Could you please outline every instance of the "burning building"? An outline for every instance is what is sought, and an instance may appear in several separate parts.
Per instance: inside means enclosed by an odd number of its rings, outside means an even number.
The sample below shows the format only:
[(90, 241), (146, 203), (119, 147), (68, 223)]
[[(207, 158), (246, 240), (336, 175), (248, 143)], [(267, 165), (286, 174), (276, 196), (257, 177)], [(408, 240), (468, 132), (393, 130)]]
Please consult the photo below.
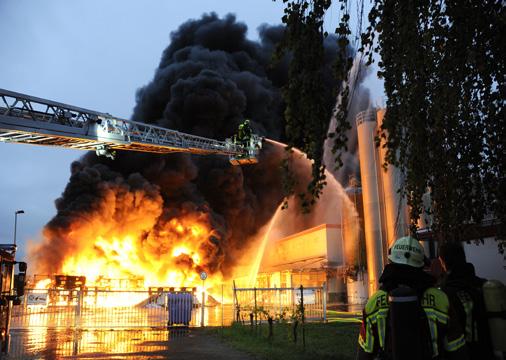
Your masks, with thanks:
[(256, 283), (257, 287), (300, 287), (298, 286), (320, 287), (325, 284), (327, 291), (327, 300), (331, 303), (343, 303), (351, 295), (350, 302), (361, 302), (356, 299), (357, 287), (353, 284), (362, 279), (361, 275), (365, 267), (363, 256), (363, 237), (360, 202), (355, 201), (360, 198), (356, 193), (342, 187), (331, 174), (327, 174), (328, 184), (312, 212), (302, 215), (293, 198), (289, 201), (287, 210), (278, 211), (273, 218), (270, 231), (265, 234), (267, 245), (264, 252)]
[[(266, 254), (261, 272), (260, 286), (278, 284), (290, 286), (320, 286), (326, 282), (329, 301), (346, 299), (349, 304), (363, 303), (367, 298), (367, 294), (377, 289), (388, 247), (398, 238), (408, 233), (408, 219), (406, 202), (398, 193), (401, 183), (401, 175), (398, 169), (390, 165), (383, 169), (384, 149), (375, 145), (385, 110), (372, 109), (357, 114), (356, 125), (360, 170), (361, 188), (356, 181), (350, 181), (350, 187), (346, 189), (347, 197), (339, 207), (341, 211), (339, 215), (329, 219), (320, 225), (304, 231), (291, 233), (287, 236), (272, 240), (270, 249)], [(321, 202), (328, 205), (329, 199), (324, 196)], [(336, 193), (332, 197), (340, 197)], [(329, 184), (331, 188), (337, 185)]]
[(257, 286), (262, 287), (297, 287), (301, 285), (305, 287), (321, 286), (325, 284), (328, 288), (328, 302), (342, 301), (345, 293), (343, 286), (342, 279), (337, 276), (344, 265), (342, 227), (338, 224), (323, 224), (286, 237), (272, 241), (264, 256), (261, 271), (257, 279)]

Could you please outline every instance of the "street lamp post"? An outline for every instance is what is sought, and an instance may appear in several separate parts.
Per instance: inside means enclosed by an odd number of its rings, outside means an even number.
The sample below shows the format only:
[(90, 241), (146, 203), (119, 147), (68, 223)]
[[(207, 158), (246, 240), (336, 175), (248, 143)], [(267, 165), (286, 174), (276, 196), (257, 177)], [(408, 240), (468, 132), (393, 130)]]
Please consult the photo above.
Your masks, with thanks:
[(15, 212), (15, 216), (14, 233), (14, 246), (16, 246), (16, 241), (17, 225), (17, 215), (19, 214), (23, 214), (25, 213), (24, 210), (18, 210), (16, 211)]
[(205, 323), (205, 313), (204, 315), (205, 307), (205, 280), (206, 280), (208, 276), (206, 272), (204, 271), (203, 270), (200, 274), (200, 277), (202, 281), (202, 294), (201, 313), (201, 327), (204, 327)]

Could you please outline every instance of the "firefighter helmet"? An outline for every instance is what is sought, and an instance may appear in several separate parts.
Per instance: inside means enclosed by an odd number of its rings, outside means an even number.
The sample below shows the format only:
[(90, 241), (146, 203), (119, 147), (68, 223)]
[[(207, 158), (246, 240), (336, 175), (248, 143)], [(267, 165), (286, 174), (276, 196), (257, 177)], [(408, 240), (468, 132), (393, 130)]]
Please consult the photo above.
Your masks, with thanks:
[(398, 238), (389, 250), (388, 259), (394, 263), (408, 265), (414, 267), (419, 268), (424, 266), (424, 250), (421, 244), (414, 238), (410, 236)]

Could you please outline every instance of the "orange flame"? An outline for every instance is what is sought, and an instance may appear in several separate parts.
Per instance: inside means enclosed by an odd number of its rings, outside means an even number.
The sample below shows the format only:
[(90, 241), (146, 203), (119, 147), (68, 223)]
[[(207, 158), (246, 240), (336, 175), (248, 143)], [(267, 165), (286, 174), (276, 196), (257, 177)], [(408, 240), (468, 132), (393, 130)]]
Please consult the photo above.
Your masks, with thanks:
[[(212, 261), (212, 249), (209, 244), (212, 237), (217, 235), (210, 225), (207, 217), (200, 214), (191, 213), (170, 220), (150, 231), (140, 231), (134, 226), (129, 229), (128, 225), (122, 228), (113, 221), (109, 222), (105, 221), (105, 226), (90, 230), (88, 226), (74, 227), (70, 235), (79, 242), (79, 246), (65, 254), (63, 261), (57, 272), (65, 275), (86, 276), (86, 287), (107, 288), (111, 290), (120, 288), (110, 280), (141, 279), (141, 288), (156, 287), (195, 287), (202, 291), (202, 283), (198, 273), (205, 271), (210, 274), (205, 284), (206, 289), (218, 288), (223, 279), (222, 272), (209, 265)], [(122, 283), (121, 289), (139, 289), (139, 281), (117, 281), (116, 284)], [(36, 285), (39, 288), (47, 288), (48, 284), (47, 280), (43, 280)], [(82, 238), (91, 232), (98, 234), (93, 238)]]

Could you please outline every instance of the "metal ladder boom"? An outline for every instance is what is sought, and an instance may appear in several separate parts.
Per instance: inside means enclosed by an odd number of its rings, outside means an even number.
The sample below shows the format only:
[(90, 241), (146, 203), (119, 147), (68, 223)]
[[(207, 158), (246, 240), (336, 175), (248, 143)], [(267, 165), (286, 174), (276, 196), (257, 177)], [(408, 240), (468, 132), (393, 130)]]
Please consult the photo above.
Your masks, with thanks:
[(216, 154), (227, 155), (232, 159), (252, 159), (251, 163), (256, 163), (256, 156), (261, 146), (261, 139), (255, 135), (250, 147), (235, 144), (229, 139), (222, 141), (202, 137), (143, 123), (118, 118), (106, 113), (102, 113), (6, 90), (0, 88), (0, 141), (50, 146), (57, 146), (85, 150), (95, 150), (100, 155), (109, 155), (115, 150), (128, 150), (163, 154), (174, 152), (186, 152), (194, 154)]

